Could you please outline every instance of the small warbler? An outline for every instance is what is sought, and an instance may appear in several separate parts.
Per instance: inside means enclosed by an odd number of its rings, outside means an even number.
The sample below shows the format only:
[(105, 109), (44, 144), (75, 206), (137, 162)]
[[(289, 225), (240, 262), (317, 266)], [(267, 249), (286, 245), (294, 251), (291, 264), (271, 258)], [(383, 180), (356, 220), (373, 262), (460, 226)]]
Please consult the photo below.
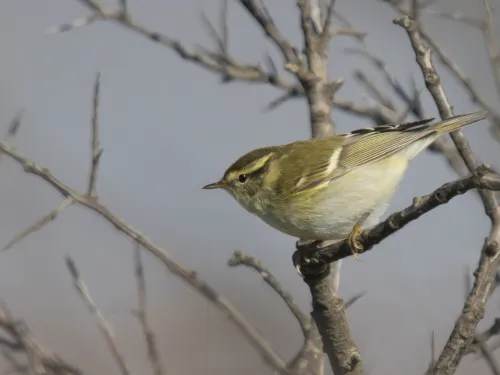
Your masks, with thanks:
[(295, 142), (283, 145), (260, 148), (246, 153), (230, 166), (219, 181), (206, 185), (202, 189), (214, 189), (221, 188), (229, 193), (247, 210), (277, 230), (298, 238), (302, 241), (315, 240), (341, 240), (348, 238), (354, 257), (359, 250), (356, 237), (361, 231), (362, 226), (368, 228), (377, 224), (387, 207), (411, 160), (440, 136), (486, 118), (487, 112), (478, 112), (457, 116), (432, 124), (433, 119), (394, 125), (383, 125), (372, 128), (363, 128), (344, 134)]

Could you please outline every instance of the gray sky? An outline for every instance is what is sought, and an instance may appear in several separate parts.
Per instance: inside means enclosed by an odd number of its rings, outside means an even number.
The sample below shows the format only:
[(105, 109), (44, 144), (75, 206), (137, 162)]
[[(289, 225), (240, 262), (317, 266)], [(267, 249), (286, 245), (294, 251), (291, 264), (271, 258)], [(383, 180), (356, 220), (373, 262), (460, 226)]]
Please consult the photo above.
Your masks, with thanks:
[[(100, 112), (102, 156), (98, 189), (102, 202), (198, 273), (239, 308), (287, 360), (301, 344), (300, 329), (284, 305), (253, 271), (227, 268), (226, 261), (236, 248), (260, 258), (308, 312), (309, 293), (290, 263), (296, 239), (277, 232), (243, 210), (227, 193), (202, 191), (200, 187), (218, 178), (232, 161), (250, 149), (309, 137), (306, 103), (295, 99), (269, 114), (262, 111), (266, 104), (281, 93), (268, 87), (238, 83), (222, 85), (218, 77), (180, 59), (170, 51), (113, 24), (101, 23), (59, 35), (46, 35), (47, 28), (89, 14), (76, 0), (3, 0), (0, 6), (0, 45), (3, 51), (0, 72), (0, 117), (4, 130), (19, 107), (27, 111), (15, 145), (19, 150), (45, 166), (70, 186), (83, 190), (87, 184), (90, 156), (90, 124), (92, 85), (96, 71), (102, 71)], [(437, 209), (385, 241), (359, 262), (348, 258), (342, 267), (341, 294), (347, 298), (364, 290), (368, 294), (349, 310), (352, 332), (371, 374), (421, 373), (429, 358), (429, 336), (434, 329), (438, 350), (444, 344), (464, 301), (464, 267), (475, 267), (489, 224), (477, 197), (469, 193)], [(73, 256), (96, 302), (112, 325), (133, 372), (145, 371), (148, 365), (139, 324), (129, 311), (136, 306), (131, 243), (97, 215), (75, 206), (65, 211), (59, 219), (0, 257), (0, 295), (19, 317), (23, 317), (43, 343), (90, 374), (119, 374), (93, 321), (74, 292), (64, 261), (65, 254)], [(163, 360), (170, 374), (251, 374), (270, 371), (226, 318), (147, 255), (146, 264), (153, 322), (159, 337)], [(391, 23), (395, 15), (387, 5), (376, 1), (337, 1), (337, 9), (368, 34), (369, 47), (385, 59), (392, 72), (409, 88), (412, 75), (422, 90), (427, 116), (438, 116), (424, 85), (405, 32)], [(18, 166), (3, 159), (0, 189), (0, 237), (3, 243), (61, 203), (61, 197), (41, 180), (24, 174)], [(212, 19), (219, 11), (212, 0), (177, 0), (130, 1), (130, 13), (139, 22), (191, 46), (211, 44), (198, 14), (204, 9)], [(424, 24), (494, 106), (498, 104), (480, 32), (461, 25), (425, 15)], [(390, 211), (408, 206), (414, 196), (422, 195), (456, 177), (439, 156), (424, 153), (414, 161), (391, 205)], [(261, 62), (266, 51), (278, 56), (240, 5), (230, 2), (230, 52), (239, 60), (251, 63)], [(332, 41), (331, 77), (347, 79), (337, 97), (367, 104), (366, 94), (351, 75), (356, 66), (382, 83), (376, 71), (359, 57), (346, 56), (341, 49), (357, 44), (347, 38)], [(474, 149), (485, 162), (498, 166), (499, 145), (492, 140), (485, 121), (464, 131)], [(301, 42), (294, 2), (267, 2), (284, 34), (297, 44)], [(438, 64), (443, 83), (457, 114), (476, 109), (450, 75)], [(432, 8), (445, 11), (459, 10), (471, 16), (481, 16), (481, 0), (439, 0)], [(335, 111), (334, 116), (341, 131), (372, 125), (364, 120)], [(492, 297), (482, 328), (500, 313), (499, 298)], [(484, 363), (467, 358), (458, 373), (485, 370)], [(489, 0), (499, 10), (500, 0)]]

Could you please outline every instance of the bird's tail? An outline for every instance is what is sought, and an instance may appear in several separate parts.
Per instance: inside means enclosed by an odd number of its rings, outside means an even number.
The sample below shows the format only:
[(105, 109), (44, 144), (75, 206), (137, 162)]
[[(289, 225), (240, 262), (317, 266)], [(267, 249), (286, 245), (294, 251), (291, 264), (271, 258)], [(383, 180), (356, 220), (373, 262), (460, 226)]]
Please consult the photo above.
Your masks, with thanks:
[(465, 126), (482, 120), (486, 118), (489, 113), (485, 111), (480, 112), (476, 112), (462, 115), (455, 116), (437, 123), (431, 125), (429, 130), (431, 129), (435, 131), (440, 135), (447, 133), (452, 132), (461, 128)]

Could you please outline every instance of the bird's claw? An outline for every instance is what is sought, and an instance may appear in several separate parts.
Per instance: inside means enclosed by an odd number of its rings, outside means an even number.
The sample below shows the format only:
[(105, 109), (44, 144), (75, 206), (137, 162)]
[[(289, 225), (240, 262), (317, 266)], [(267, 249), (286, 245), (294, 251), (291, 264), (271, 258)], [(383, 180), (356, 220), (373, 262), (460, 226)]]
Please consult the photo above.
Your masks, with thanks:
[(296, 271), (300, 277), (304, 278), (304, 276), (301, 271), (301, 264), (306, 263), (308, 263), (308, 258), (304, 256), (303, 251), (302, 253), (299, 249), (293, 254), (292, 259), (293, 263), (296, 270)]
[(354, 258), (358, 260), (358, 261), (361, 260), (358, 255), (359, 253), (363, 252), (364, 248), (362, 243), (358, 240), (358, 238), (362, 231), (361, 222), (358, 222), (353, 228), (353, 229), (349, 235), (348, 240), (348, 244)]

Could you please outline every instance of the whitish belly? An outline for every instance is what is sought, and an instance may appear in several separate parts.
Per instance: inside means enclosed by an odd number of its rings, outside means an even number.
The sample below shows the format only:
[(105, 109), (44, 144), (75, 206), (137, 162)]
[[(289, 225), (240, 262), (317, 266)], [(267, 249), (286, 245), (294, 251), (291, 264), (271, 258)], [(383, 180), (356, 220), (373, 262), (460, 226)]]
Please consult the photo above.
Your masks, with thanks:
[[(377, 223), (388, 207), (388, 201), (392, 196), (401, 180), (408, 163), (406, 158), (393, 157), (388, 161), (380, 161), (349, 172), (348, 182), (345, 182), (345, 176), (333, 181), (328, 187), (319, 191), (307, 201), (288, 201), (284, 210), (285, 215), (275, 215), (272, 209), (262, 219), (270, 225), (283, 232), (302, 239), (324, 240), (341, 239), (349, 235), (356, 223), (366, 214), (370, 214), (363, 224), (363, 228), (371, 227)], [(310, 200), (314, 200), (316, 204), (311, 204)]]

